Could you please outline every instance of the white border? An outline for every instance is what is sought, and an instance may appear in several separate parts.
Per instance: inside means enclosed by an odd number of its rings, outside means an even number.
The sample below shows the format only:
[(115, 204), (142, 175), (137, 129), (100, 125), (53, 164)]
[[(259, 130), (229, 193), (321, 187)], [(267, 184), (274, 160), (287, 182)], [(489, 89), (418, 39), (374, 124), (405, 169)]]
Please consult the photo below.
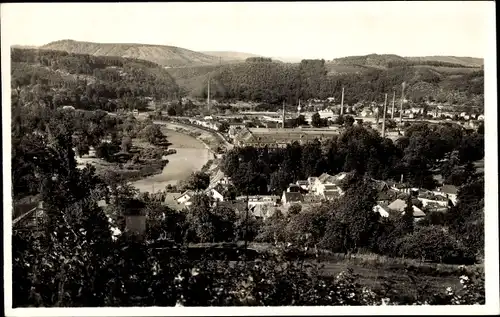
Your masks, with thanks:
[(485, 194), (485, 240), (487, 246), (485, 260), (486, 286), (487, 301), (485, 306), (410, 306), (350, 307), (250, 307), (241, 308), (225, 307), (205, 307), (201, 308), (187, 307), (159, 308), (160, 307), (146, 308), (35, 308), (12, 309), (11, 246), (11, 211), (12, 206), (11, 187), (11, 163), (10, 159), (11, 154), (10, 81), (10, 47), (13, 43), (11, 37), (16, 30), (9, 31), (8, 17), (5, 16), (5, 5), (1, 4), (1, 14), (2, 26), (1, 30), (2, 52), (2, 118), (3, 164), (4, 250), (4, 281), (6, 316), (101, 316), (105, 315), (120, 316), (157, 316), (164, 315), (187, 316), (223, 315), (224, 316), (260, 314), (271, 315), (332, 315), (336, 314), (349, 315), (373, 315), (384, 314), (388, 315), (433, 314), (439, 315), (454, 314), (458, 315), (477, 314), (500, 314), (499, 308), (498, 233), (498, 188), (497, 141), (496, 46), (495, 2), (488, 2), (491, 8), (488, 12), (487, 22), (489, 34), (485, 58), (485, 139), (486, 143), (485, 152), (485, 179), (486, 183)]

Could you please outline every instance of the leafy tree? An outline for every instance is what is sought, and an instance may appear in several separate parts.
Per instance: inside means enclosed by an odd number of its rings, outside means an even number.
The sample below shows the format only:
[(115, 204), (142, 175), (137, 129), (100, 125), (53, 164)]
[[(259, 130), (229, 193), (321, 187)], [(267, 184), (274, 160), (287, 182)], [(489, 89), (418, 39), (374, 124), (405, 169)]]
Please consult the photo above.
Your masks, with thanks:
[(226, 133), (229, 129), (229, 123), (225, 121), (223, 122), (222, 122), (218, 129), (219, 132)]
[(289, 207), (291, 208), (288, 209), (288, 213), (291, 217), (292, 216), (296, 215), (300, 213), (302, 209), (302, 206), (299, 204), (295, 204)]
[(185, 183), (185, 185), (183, 186), (185, 190), (195, 190), (197, 191), (206, 189), (209, 186), (210, 182), (210, 176), (207, 174), (203, 172), (195, 172), (190, 175), (190, 176)]
[(352, 126), (354, 124), (355, 120), (352, 116), (348, 115), (347, 114), (344, 118), (344, 124), (348, 127)]
[(316, 113), (312, 115), (311, 121), (311, 125), (314, 127), (321, 127), (323, 126), (323, 122), (319, 114), (319, 113), (316, 112)]
[(121, 147), (121, 151), (127, 153), (130, 151), (132, 144), (132, 139), (129, 137), (127, 136), (122, 139)]

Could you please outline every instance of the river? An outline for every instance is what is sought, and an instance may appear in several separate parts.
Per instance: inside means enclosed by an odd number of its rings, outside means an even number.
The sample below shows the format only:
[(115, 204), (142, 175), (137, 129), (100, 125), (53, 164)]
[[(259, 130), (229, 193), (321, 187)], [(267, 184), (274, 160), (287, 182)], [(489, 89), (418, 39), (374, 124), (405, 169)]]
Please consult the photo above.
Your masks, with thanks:
[(174, 185), (188, 177), (192, 172), (200, 170), (206, 162), (213, 158), (213, 154), (205, 145), (202, 141), (188, 135), (173, 130), (161, 129), (166, 133), (168, 141), (173, 144), (168, 149), (174, 149), (178, 152), (167, 156), (169, 161), (166, 165), (161, 173), (133, 182), (131, 184), (141, 192), (157, 192), (164, 189), (169, 184)]

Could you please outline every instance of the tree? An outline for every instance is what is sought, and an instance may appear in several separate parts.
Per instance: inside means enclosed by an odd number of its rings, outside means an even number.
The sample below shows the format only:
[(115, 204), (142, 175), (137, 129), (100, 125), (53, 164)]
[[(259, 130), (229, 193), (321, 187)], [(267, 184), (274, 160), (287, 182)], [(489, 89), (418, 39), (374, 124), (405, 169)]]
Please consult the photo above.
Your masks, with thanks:
[(184, 186), (183, 186), (185, 190), (195, 190), (197, 191), (206, 189), (209, 186), (210, 182), (210, 176), (207, 174), (203, 172), (193, 172), (189, 177), (186, 182)]
[(226, 133), (229, 129), (229, 123), (225, 121), (223, 121), (219, 127), (218, 130), (219, 132)]
[(168, 116), (176, 116), (177, 114), (175, 107), (170, 106), (169, 108), (168, 106), (167, 112)]
[(300, 213), (302, 209), (302, 206), (299, 204), (295, 204), (291, 206), (290, 206), (288, 210), (288, 214), (291, 216), (294, 216)]
[(413, 205), (411, 197), (408, 197), (406, 201), (406, 205), (401, 216), (400, 217), (397, 224), (396, 223), (396, 227), (399, 232), (399, 234), (404, 235), (412, 233), (414, 229)]
[(128, 136), (126, 136), (122, 138), (121, 149), (122, 152), (128, 153), (130, 151), (132, 144), (132, 139)]
[(355, 120), (352, 116), (348, 115), (347, 114), (344, 118), (344, 124), (348, 127), (352, 126), (354, 124)]
[(160, 126), (155, 124), (148, 124), (140, 133), (141, 136), (149, 142), (154, 145), (160, 144), (161, 143), (165, 141), (165, 136), (161, 131)]
[(379, 217), (378, 213), (373, 212), (373, 207), (375, 204), (375, 193), (373, 188), (368, 182), (358, 175), (354, 174), (345, 181), (345, 193), (336, 206), (336, 211), (329, 221), (327, 227), (323, 243), (334, 247), (333, 242), (336, 244), (341, 243), (345, 252), (355, 252), (360, 248), (367, 246), (376, 228)]
[(311, 120), (311, 125), (314, 127), (322, 127), (323, 122), (318, 112), (317, 112), (313, 114)]

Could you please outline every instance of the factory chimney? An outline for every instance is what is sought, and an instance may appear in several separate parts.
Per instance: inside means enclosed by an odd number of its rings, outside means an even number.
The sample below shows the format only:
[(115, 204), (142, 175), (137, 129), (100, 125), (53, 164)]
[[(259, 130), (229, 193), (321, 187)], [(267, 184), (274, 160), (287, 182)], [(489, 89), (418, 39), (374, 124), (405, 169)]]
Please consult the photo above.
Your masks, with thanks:
[(404, 81), (402, 84), (402, 94), (401, 98), (400, 113), (400, 124), (402, 124), (403, 110), (404, 96), (404, 92), (406, 84)]
[(392, 109), (391, 114), (391, 119), (394, 119), (395, 103), (395, 91), (393, 91)]
[(344, 95), (344, 87), (342, 87), (342, 91), (341, 102), (341, 106), (340, 115), (343, 115), (343, 111)]
[(210, 75), (208, 79), (208, 84), (207, 99), (207, 106), (209, 110), (210, 108)]
[(282, 127), (284, 130), (285, 126), (285, 101), (283, 101), (283, 105), (282, 120)]
[(385, 128), (386, 116), (387, 96), (387, 92), (385, 95), (384, 107), (383, 109), (383, 113), (382, 130), (382, 138), (386, 137), (385, 136)]

